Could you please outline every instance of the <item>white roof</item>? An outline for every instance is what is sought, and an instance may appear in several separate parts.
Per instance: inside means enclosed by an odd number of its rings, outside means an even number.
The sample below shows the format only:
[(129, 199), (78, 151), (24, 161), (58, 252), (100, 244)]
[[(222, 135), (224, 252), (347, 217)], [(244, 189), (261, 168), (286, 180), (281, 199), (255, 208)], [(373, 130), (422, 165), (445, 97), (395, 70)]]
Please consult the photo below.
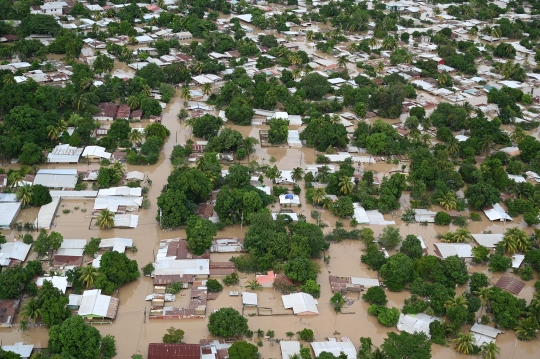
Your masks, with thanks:
[(525, 256), (521, 254), (514, 254), (512, 257), (512, 268), (519, 268), (524, 260)]
[(133, 245), (133, 239), (123, 238), (110, 238), (106, 239), (102, 239), (100, 243), (99, 248), (113, 248), (119, 244), (123, 245), (125, 247), (132, 247)]
[(107, 152), (106, 152), (104, 147), (96, 146), (86, 146), (82, 154), (83, 157), (88, 156), (93, 156), (102, 158), (106, 159), (110, 159), (110, 158), (112, 154)]
[(239, 18), (239, 19), (249, 23), (253, 22), (252, 21), (252, 14), (242, 14), (240, 15), (236, 15), (233, 17)]
[(134, 207), (139, 207), (142, 205), (143, 197), (133, 197), (111, 196), (105, 197), (97, 197), (94, 203), (94, 208), (93, 206), (94, 211), (99, 210), (108, 209), (113, 212), (117, 212), (119, 206)]
[(473, 257), (472, 253), (472, 249), (471, 245), (464, 243), (434, 243), (437, 247), (443, 258), (445, 258), (456, 255), (461, 258), (471, 258)]
[(485, 325), (476, 323), (471, 327), (470, 332), (475, 333), (490, 337), (495, 339), (496, 338), (498, 334), (504, 333), (504, 332), (495, 328)]
[[(292, 171), (290, 170), (283, 170), (279, 172), (281, 172), (281, 176), (280, 177), (275, 179), (275, 182), (276, 184), (285, 182), (290, 183), (294, 183), (294, 182), (292, 178)], [(258, 182), (258, 177), (257, 180)]]
[(427, 209), (415, 209), (415, 221), (418, 222), (423, 222), (434, 223), (434, 218), (436, 214), (436, 212), (425, 210)]
[(56, 255), (67, 256), (75, 256), (82, 257), (84, 253), (84, 251), (83, 249), (73, 248), (61, 248), (57, 251)]
[(281, 351), (282, 355), (282, 359), (288, 359), (296, 354), (300, 356), (300, 349), (301, 349), (299, 341), (291, 341), (281, 340), (280, 343)]
[(339, 152), (336, 154), (325, 154), (324, 156), (328, 158), (330, 162), (341, 162), (348, 158), (352, 157), (350, 153), (346, 152)]
[(79, 309), (78, 314), (82, 316), (87, 315), (93, 315), (102, 317), (106, 317), (109, 306), (111, 300), (111, 296), (102, 295), (100, 289), (95, 289), (93, 290), (86, 290), (83, 294)]
[(138, 215), (126, 214), (116, 214), (114, 220), (114, 227), (136, 228), (138, 224)]
[(17, 202), (16, 195), (15, 193), (0, 193), (0, 202)]
[(365, 287), (366, 288), (378, 286), (380, 286), (379, 279), (365, 278), (351, 277), (351, 283), (357, 285), (361, 285)]
[(242, 297), (243, 305), (246, 306), (257, 306), (258, 304), (258, 302), (257, 293), (246, 292), (242, 292)]
[(418, 314), (411, 314), (403, 315), (405, 314), (400, 314), (399, 320), (397, 325), (397, 329), (411, 334), (418, 333), (422, 333), (426, 334), (429, 339), (430, 337), (429, 324), (437, 320), (442, 321), (436, 317), (432, 317), (422, 313)]
[(33, 344), (25, 344), (22, 342), (18, 342), (13, 345), (2, 345), (1, 348), (5, 351), (10, 351), (20, 355), (22, 359), (28, 358), (30, 357), (34, 346)]
[(142, 188), (140, 187), (133, 188), (125, 186), (121, 186), (123, 187), (113, 187), (104, 189), (100, 189), (98, 192), (97, 197), (116, 196), (136, 197), (140, 197), (142, 194)]
[(284, 215), (290, 217), (294, 222), (298, 221), (298, 215), (295, 213), (272, 213), (272, 217), (274, 221), (275, 220), (277, 219), (278, 215)]
[(47, 156), (48, 162), (61, 163), (74, 163), (78, 162), (82, 152), (83, 152), (83, 148), (80, 148), (69, 146), (69, 144), (60, 144), (55, 147)]
[(348, 341), (342, 341), (330, 340), (334, 338), (329, 338), (329, 341), (323, 342), (312, 342), (311, 345), (315, 353), (316, 358), (323, 352), (328, 352), (332, 354), (336, 357), (339, 357), (340, 353), (342, 352), (346, 354), (348, 359), (356, 359), (357, 355), (356, 350), (352, 342)]
[(497, 243), (501, 241), (505, 235), (501, 234), (489, 233), (491, 234), (472, 234), (473, 239), (480, 245), (481, 245), (487, 248), (492, 248), (496, 247)]
[(131, 171), (126, 174), (126, 179), (129, 180), (140, 180), (140, 181), (144, 180), (144, 173), (139, 171)]
[(272, 117), (273, 118), (277, 119), (281, 119), (288, 120), (288, 116), (289, 116), (287, 112), (275, 112)]
[(7, 242), (1, 245), (0, 250), (0, 265), (5, 265), (1, 263), (7, 261), (8, 265), (10, 259), (16, 260), (23, 261), (25, 260), (30, 250), (31, 246), (22, 242), (17, 241), (15, 242)]
[(296, 147), (302, 147), (302, 143), (300, 139), (300, 132), (297, 130), (289, 130), (288, 133), (287, 142), (289, 146)]
[(2, 202), (0, 205), (0, 227), (9, 228), (13, 222), (20, 210), (21, 202)]
[(354, 213), (353, 218), (355, 218), (359, 225), (360, 224), (368, 224), (370, 223), (369, 219), (365, 210), (360, 204), (361, 203), (353, 203), (354, 209)]
[[(261, 191), (262, 191), (268, 195), (271, 195), (271, 190), (269, 186), (256, 186), (255, 188)], [(257, 180), (258, 182), (258, 179)]]
[[(291, 199), (286, 199), (285, 196), (287, 195), (283, 194), (279, 196), (280, 202), (280, 204), (294, 204), (299, 205), (300, 203), (300, 199), (298, 195), (291, 195), (294, 197)], [(290, 197), (290, 194), (286, 194), (289, 195)]]
[(63, 241), (61, 244), (60, 249), (84, 249), (84, 247), (87, 243), (86, 239), (63, 239)]
[[(41, 207), (38, 213), (35, 225), (37, 229), (50, 229), (53, 220), (60, 201), (60, 197), (52, 196), (52, 202), (48, 204), (41, 206)], [(75, 192), (77, 191), (72, 191)]]
[(312, 295), (305, 293), (301, 292), (287, 295), (282, 295), (282, 299), (285, 309), (289, 309), (292, 308), (294, 314), (320, 314), (317, 307), (318, 301), (314, 299)]
[(370, 224), (375, 225), (391, 225), (395, 224), (395, 221), (389, 221), (385, 220), (383, 214), (377, 210), (367, 210), (366, 213), (370, 222)]
[(499, 221), (512, 220), (512, 219), (497, 202), (493, 204), (492, 208), (484, 209), (484, 212), (490, 221), (499, 220)]
[(39, 184), (51, 188), (74, 188), (77, 182), (77, 170), (63, 169), (40, 169), (37, 173), (34, 180), (34, 185)]
[(66, 293), (66, 289), (68, 285), (67, 277), (54, 276), (52, 277), (38, 277), (36, 283), (37, 286), (39, 287), (43, 286), (44, 281), (48, 281), (52, 282), (53, 286), (54, 287), (58, 289), (63, 293), (65, 294)]
[(515, 181), (517, 183), (522, 183), (526, 182), (525, 178), (524, 177), (520, 175), (516, 175), (508, 174), (508, 178), (511, 180)]
[(166, 257), (155, 262), (155, 275), (171, 275), (178, 274), (183, 275), (187, 274), (198, 275), (209, 275), (209, 259), (189, 259), (175, 260), (177, 259), (168, 260)]

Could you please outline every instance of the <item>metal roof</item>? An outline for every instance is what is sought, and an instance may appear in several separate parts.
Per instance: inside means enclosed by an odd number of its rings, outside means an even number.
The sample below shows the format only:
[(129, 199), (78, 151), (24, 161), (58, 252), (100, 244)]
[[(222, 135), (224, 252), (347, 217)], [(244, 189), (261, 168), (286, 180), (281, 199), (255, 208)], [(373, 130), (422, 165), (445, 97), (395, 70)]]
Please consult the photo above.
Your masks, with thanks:
[(78, 162), (82, 152), (83, 152), (83, 148), (72, 147), (68, 144), (60, 144), (55, 147), (47, 156), (48, 162), (59, 163), (76, 163)]
[(280, 343), (281, 350), (282, 356), (283, 359), (291, 359), (289, 358), (295, 355), (295, 354), (300, 355), (300, 349), (301, 349), (299, 341), (289, 341), (281, 340)]
[(61, 293), (66, 293), (66, 289), (68, 285), (67, 277), (54, 276), (52, 277), (38, 277), (36, 283), (37, 286), (39, 287), (43, 286), (44, 281), (49, 281), (54, 285), (52, 286), (63, 292)]
[(59, 170), (55, 172), (54, 170), (39, 170), (35, 177), (34, 181), (34, 185), (39, 184), (49, 188), (74, 188), (77, 182), (77, 175), (76, 170)]
[(475, 323), (471, 328), (470, 330), (471, 332), (479, 334), (493, 338), (496, 338), (498, 334), (500, 334), (504, 333), (504, 332), (495, 328), (486, 325)]
[(25, 359), (30, 357), (32, 353), (34, 346), (33, 344), (25, 344), (22, 342), (18, 342), (13, 345), (2, 345), (1, 348), (5, 351), (9, 351), (20, 355), (22, 359)]
[(93, 209), (94, 211), (99, 210), (108, 209), (112, 212), (118, 212), (118, 207), (123, 206), (129, 207), (128, 210), (133, 210), (137, 209), (142, 205), (143, 197), (135, 197), (113, 196), (98, 197), (95, 200)]
[(110, 297), (111, 296), (102, 295), (100, 289), (96, 289), (92, 290), (88, 290), (83, 293), (82, 298), (78, 312), (79, 315), (84, 316), (96, 316), (106, 318), (115, 318), (118, 305), (118, 299)]
[(119, 244), (121, 244), (125, 247), (132, 247), (133, 245), (133, 239), (125, 238), (115, 238), (117, 237), (113, 238), (102, 239), (99, 245), (99, 248), (112, 248)]
[(177, 343), (173, 344), (157, 343), (150, 343), (148, 350), (148, 359), (200, 359), (200, 344), (189, 344)]
[(403, 315), (405, 314), (400, 314), (399, 320), (397, 325), (397, 329), (411, 334), (418, 333), (422, 333), (426, 334), (429, 339), (430, 335), (429, 324), (437, 320), (441, 321), (439, 318), (430, 316), (422, 313), (418, 314), (411, 314)]
[[(109, 160), (112, 154), (107, 152), (106, 152), (104, 147), (96, 146), (86, 146), (82, 154), (83, 157), (90, 156), (104, 158)], [(115, 112), (116, 114), (116, 109)]]
[(502, 240), (504, 236), (503, 234), (498, 234), (492, 233), (490, 234), (472, 234), (472, 236), (477, 243), (487, 248), (492, 248), (496, 247), (497, 243), (501, 241)]
[(123, 187), (114, 187), (103, 189), (99, 189), (97, 197), (117, 196), (136, 197), (140, 197), (142, 194), (142, 188), (140, 187), (133, 188), (125, 186), (121, 186)]
[(53, 220), (60, 201), (60, 197), (52, 196), (52, 202), (48, 204), (41, 206), (40, 210), (39, 210), (35, 224), (36, 228), (41, 229), (50, 229)]
[(193, 259), (171, 260), (164, 259), (162, 260), (158, 260), (155, 264), (155, 275), (170, 275), (179, 274), (183, 275), (187, 274), (198, 275), (209, 275), (209, 259)]
[(144, 173), (139, 171), (131, 171), (126, 174), (126, 179), (129, 180), (144, 180)]
[(317, 307), (318, 301), (314, 299), (312, 295), (305, 293), (301, 292), (287, 295), (282, 295), (282, 299), (285, 309), (289, 309), (292, 308), (294, 314), (303, 315), (316, 314), (320, 314)]
[(456, 255), (461, 258), (473, 258), (472, 251), (472, 246), (468, 244), (462, 243), (435, 243), (435, 245), (438, 249), (442, 257), (445, 258)]
[(520, 267), (525, 258), (525, 256), (521, 254), (514, 254), (512, 257), (512, 268), (516, 268), (516, 269)]
[(336, 357), (339, 357), (340, 353), (342, 352), (346, 354), (348, 359), (356, 359), (357, 355), (356, 350), (352, 342), (348, 341), (335, 341), (335, 339), (331, 341), (332, 337), (326, 342), (312, 342), (311, 345), (315, 353), (316, 358), (323, 352), (327, 352), (332, 354)]
[(380, 286), (380, 283), (378, 279), (365, 278), (351, 277), (351, 283), (357, 285), (361, 285), (365, 287), (366, 288), (377, 286)]
[(257, 306), (258, 304), (258, 302), (257, 293), (246, 292), (242, 292), (242, 297), (243, 305), (246, 306)]
[(16, 242), (7, 242), (1, 245), (0, 250), (0, 259), (12, 259), (21, 261), (25, 260), (31, 247), (32, 246), (18, 241)]
[(114, 220), (114, 227), (119, 228), (136, 228), (138, 224), (138, 215), (126, 214), (116, 214)]
[(498, 221), (512, 220), (512, 219), (497, 202), (492, 207), (484, 209), (484, 212), (490, 221), (491, 221), (500, 220)]
[(84, 248), (87, 243), (86, 239), (63, 239), (63, 241), (61, 244), (60, 248), (63, 249), (84, 249)]
[(19, 212), (21, 207), (21, 202), (2, 202), (0, 205), (0, 228), (9, 228), (15, 219)]
[(509, 276), (503, 276), (497, 281), (496, 286), (511, 293), (515, 295), (518, 295), (525, 286), (524, 282), (516, 278)]

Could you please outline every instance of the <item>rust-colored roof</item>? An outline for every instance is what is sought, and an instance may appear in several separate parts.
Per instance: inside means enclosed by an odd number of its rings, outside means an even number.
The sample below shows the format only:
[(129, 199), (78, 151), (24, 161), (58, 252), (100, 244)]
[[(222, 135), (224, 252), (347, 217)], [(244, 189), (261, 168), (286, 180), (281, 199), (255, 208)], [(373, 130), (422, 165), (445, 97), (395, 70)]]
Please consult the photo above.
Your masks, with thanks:
[(214, 211), (214, 207), (212, 204), (206, 203), (200, 206), (198, 210), (198, 214), (203, 217), (203, 218), (208, 219), (212, 216)]
[(121, 104), (118, 108), (116, 115), (117, 120), (119, 118), (128, 119), (130, 115), (131, 110), (129, 106), (126, 104)]
[(266, 275), (256, 275), (256, 281), (260, 284), (274, 283), (275, 276), (273, 271), (268, 271)]
[(118, 309), (119, 303), (119, 299), (114, 297), (111, 297), (111, 298), (107, 312), (106, 318), (114, 319), (116, 316)]
[(148, 351), (148, 359), (200, 359), (200, 345), (196, 344), (182, 344), (150, 343)]
[(130, 117), (133, 118), (138, 118), (142, 117), (143, 113), (143, 110), (135, 110), (131, 112)]
[(503, 276), (497, 281), (496, 285), (497, 287), (507, 291), (515, 295), (518, 295), (523, 288), (525, 287), (525, 283), (522, 281), (514, 277), (510, 276)]
[(83, 261), (83, 256), (74, 256), (60, 255), (56, 255), (54, 258), (53, 262), (53, 266), (81, 266)]
[(108, 103), (100, 103), (98, 106), (100, 111), (94, 116), (103, 116), (115, 118), (116, 113), (118, 108), (118, 104)]
[(14, 299), (10, 299), (12, 300), (0, 300), (0, 323), (4, 324), (11, 325), (15, 316), (15, 314), (20, 303), (20, 300)]
[(191, 283), (195, 280), (195, 276), (193, 275), (182, 275), (179, 274), (175, 275), (155, 275), (153, 279), (153, 284), (156, 285), (166, 285), (170, 284), (174, 282), (180, 282), (185, 284), (190, 283)]

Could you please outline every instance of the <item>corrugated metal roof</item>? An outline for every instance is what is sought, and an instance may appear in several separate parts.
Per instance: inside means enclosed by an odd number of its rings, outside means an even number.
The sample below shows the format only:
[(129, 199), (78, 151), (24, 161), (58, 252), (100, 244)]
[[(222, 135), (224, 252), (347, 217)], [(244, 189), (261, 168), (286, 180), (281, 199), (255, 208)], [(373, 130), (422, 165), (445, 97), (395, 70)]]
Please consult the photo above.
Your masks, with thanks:
[(473, 258), (472, 251), (472, 246), (468, 244), (464, 243), (435, 243), (435, 245), (438, 249), (442, 257), (445, 258), (456, 255), (461, 258)]
[(287, 341), (281, 340), (280, 343), (281, 351), (282, 355), (282, 359), (291, 359), (289, 358), (295, 355), (295, 354), (300, 355), (300, 349), (301, 349), (299, 341)]
[(0, 228), (9, 228), (12, 224), (15, 218), (19, 212), (21, 207), (21, 202), (4, 202), (0, 204)]
[(140, 187), (133, 188), (125, 186), (121, 186), (123, 187), (113, 187), (104, 189), (100, 189), (98, 192), (98, 197), (117, 196), (136, 197), (140, 197), (142, 194), (142, 188)]
[(377, 286), (381, 285), (380, 284), (378, 279), (364, 278), (351, 277), (351, 283), (357, 285), (361, 285), (365, 287), (366, 288)]
[(86, 239), (63, 239), (62, 243), (61, 244), (60, 249), (83, 249), (84, 247), (87, 243)]
[(87, 316), (92, 315), (102, 317), (107, 317), (108, 312), (111, 301), (111, 297), (109, 296), (102, 295), (100, 289), (96, 289), (92, 290), (88, 290), (84, 292), (78, 312), (79, 315), (83, 316)]
[(204, 259), (168, 260), (164, 259), (162, 260), (158, 260), (155, 264), (155, 275), (171, 275), (178, 274), (209, 275), (209, 259)]
[(495, 328), (485, 325), (476, 323), (471, 327), (470, 331), (474, 333), (480, 334), (492, 338), (496, 338), (498, 334), (504, 333), (504, 332)]
[(196, 344), (180, 344), (150, 343), (148, 350), (148, 359), (200, 359), (200, 345)]
[(67, 279), (67, 277), (54, 276), (52, 277), (38, 277), (36, 283), (37, 286), (40, 287), (43, 285), (44, 281), (49, 281), (54, 285), (52, 286), (63, 292), (61, 293), (66, 293), (66, 289), (68, 284)]
[(120, 243), (124, 245), (126, 247), (132, 247), (133, 245), (133, 239), (125, 238), (120, 238), (114, 237), (116, 238), (112, 238), (102, 239), (100, 243), (99, 248), (111, 248)]
[(56, 255), (61, 256), (72, 256), (74, 257), (79, 256), (83, 256), (84, 252), (84, 250), (83, 249), (75, 248), (61, 248), (57, 251)]
[(28, 358), (31, 356), (34, 345), (32, 344), (25, 344), (22, 342), (18, 342), (13, 345), (4, 345), (0, 347), (5, 351), (9, 351), (18, 354), (22, 359)]
[(497, 281), (496, 286), (511, 293), (515, 295), (518, 295), (525, 286), (525, 283), (518, 279), (510, 276), (503, 276)]
[(318, 301), (314, 299), (312, 295), (305, 293), (301, 292), (287, 295), (282, 295), (282, 299), (285, 309), (289, 309), (292, 308), (294, 314), (302, 315), (309, 314), (320, 314), (317, 307)]
[(35, 224), (36, 228), (41, 229), (50, 229), (53, 220), (60, 201), (60, 197), (52, 196), (52, 202), (48, 204), (41, 206)]
[(397, 325), (397, 329), (411, 334), (418, 333), (422, 333), (426, 334), (429, 339), (430, 336), (429, 324), (436, 320), (441, 321), (439, 318), (426, 315), (427, 314), (420, 313), (418, 314), (411, 314), (403, 315), (405, 314), (400, 314), (399, 320)]
[(257, 306), (258, 304), (258, 302), (257, 293), (246, 292), (242, 292), (242, 297), (243, 305), (246, 306)]
[(325, 342), (315, 342), (311, 343), (313, 349), (317, 358), (322, 352), (327, 352), (332, 354), (336, 357), (339, 357), (340, 353), (342, 352), (346, 354), (348, 359), (356, 359), (357, 356), (356, 349), (351, 341), (329, 341)]
[(25, 260), (30, 250), (31, 246), (22, 242), (8, 242), (1, 245), (0, 250), (0, 258), (11, 259), (22, 261)]

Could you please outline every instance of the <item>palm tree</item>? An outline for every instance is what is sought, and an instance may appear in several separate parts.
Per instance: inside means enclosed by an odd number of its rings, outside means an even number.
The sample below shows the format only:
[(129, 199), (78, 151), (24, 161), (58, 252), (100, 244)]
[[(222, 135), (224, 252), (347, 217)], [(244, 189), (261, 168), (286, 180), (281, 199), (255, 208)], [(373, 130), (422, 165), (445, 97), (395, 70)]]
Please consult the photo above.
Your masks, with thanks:
[(191, 93), (189, 87), (185, 86), (183, 88), (182, 86), (180, 97), (186, 101), (192, 100), (190, 99), (192, 98)]
[(382, 74), (384, 71), (385, 66), (384, 62), (381, 61), (376, 65), (375, 70), (377, 73)]
[(306, 33), (306, 39), (307, 41), (311, 41), (313, 39), (314, 35), (314, 31), (312, 30), (308, 30)]
[(513, 227), (515, 228), (510, 228), (506, 230), (505, 235), (503, 238), (504, 241), (504, 237), (512, 237), (512, 241), (515, 243), (516, 249), (522, 252), (527, 252), (530, 247), (530, 240), (526, 233), (517, 227)]
[(323, 183), (327, 183), (329, 174), (330, 174), (330, 168), (327, 166), (325, 165), (321, 167), (317, 177), (318, 177), (318, 182)]
[(131, 95), (127, 100), (127, 105), (133, 110), (139, 108), (140, 104), (140, 98), (137, 96)]
[(394, 37), (388, 36), (384, 38), (382, 44), (382, 48), (386, 50), (391, 50), (395, 48), (397, 43), (396, 39)]
[(74, 109), (78, 111), (82, 111), (86, 106), (87, 102), (86, 97), (81, 94), (79, 94), (73, 97), (73, 99), (72, 104)]
[(459, 333), (454, 341), (456, 342), (456, 351), (459, 353), (465, 354), (467, 355), (473, 351), (473, 344), (475, 343), (475, 339), (472, 333)]
[(472, 238), (472, 236), (469, 230), (465, 228), (458, 228), (453, 234), (453, 242), (456, 243), (464, 243), (469, 242)]
[(39, 307), (39, 305), (36, 299), (36, 298), (31, 297), (28, 301), (23, 308), (23, 310), (22, 314), (24, 318), (31, 318), (34, 322), (35, 323), (40, 314)]
[(534, 317), (529, 317), (521, 320), (518, 325), (515, 329), (517, 338), (523, 341), (529, 341), (536, 338), (536, 334), (538, 326), (538, 323)]
[(141, 93), (146, 96), (150, 96), (151, 92), (151, 89), (149, 85), (147, 84), (146, 84), (142, 86)]
[(502, 240), (497, 244), (502, 247), (506, 253), (512, 254), (516, 253), (518, 249), (517, 246), (517, 242), (514, 236), (511, 236), (505, 235)]
[(11, 73), (4, 75), (2, 79), (4, 84), (8, 85), (10, 84), (14, 84), (15, 82), (14, 75)]
[(454, 137), (448, 144), (447, 149), (450, 154), (453, 155), (459, 152), (460, 148), (459, 143)]
[(407, 226), (410, 224), (414, 223), (416, 219), (415, 218), (416, 213), (414, 209), (410, 208), (408, 209), (406, 209), (402, 214), (401, 219)]
[(369, 39), (368, 43), (372, 50), (378, 45), (377, 39), (374, 37), (373, 37)]
[(8, 187), (12, 189), (15, 187), (17, 187), (24, 177), (20, 171), (13, 171), (8, 177)]
[(81, 280), (83, 284), (86, 284), (86, 288), (92, 288), (95, 280), (98, 274), (97, 269), (90, 265), (91, 266), (84, 266), (80, 268), (80, 274), (79, 280)]
[(449, 191), (445, 193), (439, 198), (437, 200), (441, 206), (442, 206), (447, 210), (456, 209), (457, 205), (456, 198), (455, 194)]
[(115, 222), (115, 214), (111, 211), (108, 209), (103, 209), (99, 214), (96, 222), (98, 226), (102, 229), (109, 229), (113, 227)]
[(302, 181), (304, 174), (304, 172), (302, 168), (301, 167), (297, 167), (293, 169), (291, 177), (293, 181), (297, 184), (298, 182)]
[(208, 96), (213, 93), (213, 87), (212, 83), (205, 83), (204, 85), (203, 83), (202, 89), (203, 93)]
[(449, 300), (448, 300), (444, 303), (444, 307), (446, 308), (450, 308), (461, 307), (467, 308), (467, 301), (465, 297), (461, 295), (459, 295), (455, 297)]
[(491, 36), (494, 38), (500, 38), (501, 36), (501, 32), (500, 27), (493, 27), (492, 31), (491, 32)]
[(483, 310), (483, 307), (488, 305), (490, 296), (491, 296), (491, 291), (492, 291), (490, 287), (482, 287), (477, 291), (472, 294), (475, 294), (479, 298), (481, 302), (482, 308)]
[(248, 162), (250, 162), (250, 155), (254, 153), (255, 153), (256, 149), (255, 150), (255, 145), (259, 144), (259, 140), (253, 137), (249, 136), (243, 139), (241, 144), (239, 147), (245, 150), (248, 157)]
[(468, 30), (468, 34), (472, 36), (476, 36), (478, 32), (476, 28), (474, 27), (472, 27), (472, 28)]
[(17, 189), (16, 195), (16, 199), (20, 201), (23, 208), (27, 206), (31, 200), (32, 196), (32, 188), (29, 184), (25, 184)]
[(143, 135), (142, 134), (139, 130), (133, 128), (129, 134), (129, 139), (132, 144), (137, 144), (141, 143), (143, 139)]
[(59, 135), (59, 131), (58, 127), (53, 125), (49, 125), (47, 128), (48, 136), (51, 141), (54, 141), (58, 139)]
[(351, 183), (351, 178), (347, 176), (344, 176), (339, 178), (339, 182), (338, 185), (340, 189), (340, 192), (344, 195), (350, 194), (352, 191), (354, 186), (352, 181)]
[(198, 157), (196, 161), (196, 167), (199, 171), (203, 171), (205, 166), (206, 160), (204, 156), (200, 156), (202, 157)]
[(510, 136), (511, 140), (517, 144), (519, 144), (526, 136), (527, 135), (523, 128), (519, 126), (516, 126), (514, 130)]
[(450, 76), (448, 74), (444, 73), (443, 73), (439, 75), (437, 79), (438, 83), (442, 86), (447, 85), (450, 80)]
[(348, 60), (346, 56), (345, 55), (338, 57), (337, 65), (341, 68), (346, 67)]
[(297, 67), (292, 70), (292, 77), (295, 79), (297, 79), (301, 77), (302, 72), (301, 68)]
[(123, 164), (120, 162), (115, 162), (112, 167), (112, 169), (117, 176), (121, 178), (122, 177), (123, 177), (125, 173), (125, 169)]
[(312, 199), (315, 204), (321, 204), (327, 196), (324, 188), (318, 188), (316, 189), (315, 190)]
[(357, 50), (357, 44), (353, 43), (351, 43), (348, 48), (349, 52), (351, 53), (355, 53)]
[(482, 148), (485, 152), (487, 154), (490, 148), (493, 144), (494, 142), (492, 137), (491, 136), (487, 136), (483, 139), (482, 140)]
[(481, 354), (483, 354), (484, 358), (485, 359), (495, 359), (497, 355), (501, 354), (500, 353), (500, 348), (497, 346), (495, 342), (491, 342), (487, 343), (484, 343), (481, 347)]

